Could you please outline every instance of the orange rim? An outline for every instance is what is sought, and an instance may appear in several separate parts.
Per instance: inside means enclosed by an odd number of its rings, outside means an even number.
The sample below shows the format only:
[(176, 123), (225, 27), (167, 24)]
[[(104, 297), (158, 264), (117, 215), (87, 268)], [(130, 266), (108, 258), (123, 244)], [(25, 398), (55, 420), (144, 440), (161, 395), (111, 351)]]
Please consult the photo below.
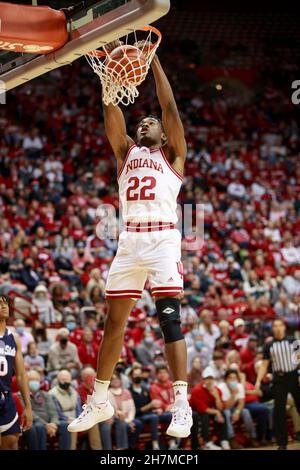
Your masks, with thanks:
[[(156, 42), (148, 47), (152, 51), (153, 49), (158, 47), (160, 43), (162, 38), (162, 34), (161, 33), (158, 29), (153, 26), (149, 25), (148, 25), (136, 31), (150, 31), (156, 34), (158, 38)], [(87, 54), (88, 56), (95, 57), (95, 56), (101, 58), (107, 57), (109, 54), (104, 51), (96, 49), (97, 50), (92, 51)]]

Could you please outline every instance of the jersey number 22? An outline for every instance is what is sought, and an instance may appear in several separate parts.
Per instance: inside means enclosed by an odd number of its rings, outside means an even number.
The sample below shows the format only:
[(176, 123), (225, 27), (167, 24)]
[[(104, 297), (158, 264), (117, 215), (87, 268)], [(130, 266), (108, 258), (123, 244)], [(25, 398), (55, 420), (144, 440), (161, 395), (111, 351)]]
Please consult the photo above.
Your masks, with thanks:
[(151, 176), (145, 176), (140, 179), (136, 176), (129, 178), (128, 182), (129, 186), (126, 192), (126, 197), (127, 201), (146, 200), (155, 200), (155, 192), (148, 192), (156, 187), (156, 179)]

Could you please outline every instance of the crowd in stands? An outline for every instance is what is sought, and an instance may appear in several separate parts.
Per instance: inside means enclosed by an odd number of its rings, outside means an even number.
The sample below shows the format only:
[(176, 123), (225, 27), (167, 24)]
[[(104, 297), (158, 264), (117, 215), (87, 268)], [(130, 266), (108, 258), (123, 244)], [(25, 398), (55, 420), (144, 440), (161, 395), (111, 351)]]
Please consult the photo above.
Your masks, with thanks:
[[(300, 282), (300, 131), (296, 108), (268, 70), (261, 74), (261, 84), (247, 102), (229, 89), (207, 96), (197, 84), (188, 57), (175, 47), (171, 62), (166, 53), (162, 59), (172, 83), (186, 132), (188, 150), (184, 181), (179, 198), (179, 205), (200, 203), (204, 205), (204, 240), (183, 233), (184, 296), (181, 315), (188, 351), (189, 393), (195, 415), (191, 446), (220, 447), (250, 445), (255, 446), (273, 438), (272, 419), (272, 373), (267, 374), (261, 394), (254, 389), (257, 369), (262, 358), (262, 347), (270, 339), (272, 319), (283, 317), (290, 332), (297, 334), (299, 326)], [(30, 298), (32, 318), (24, 319), (15, 310), (15, 328), (20, 336), (30, 385), (34, 415), (34, 427), (23, 435), (28, 449), (44, 449), (56, 435), (60, 449), (76, 449), (77, 438), (66, 431), (67, 423), (77, 416), (91, 392), (106, 313), (104, 293), (107, 274), (117, 247), (117, 239), (101, 239), (96, 235), (97, 209), (102, 204), (111, 204), (119, 217), (116, 164), (104, 133), (100, 89), (97, 79), (82, 60), (69, 67), (56, 70), (9, 93), (6, 106), (0, 107), (0, 293)], [(129, 318), (124, 347), (110, 386), (110, 396), (117, 412), (114, 419), (90, 430), (87, 437), (91, 449), (136, 447), (142, 432), (150, 432), (153, 449), (160, 446), (160, 430), (168, 425), (173, 400), (172, 385), (163, 352), (163, 343), (155, 312), (155, 306), (147, 286)], [(153, 98), (153, 82), (149, 79), (142, 87), (137, 103), (125, 110), (130, 132), (143, 114), (158, 114), (157, 104)], [(293, 420), (295, 437), (300, 437), (300, 421), (291, 399), (288, 406)], [(207, 408), (212, 409), (216, 426), (212, 431)], [(183, 444), (171, 439), (167, 444), (171, 449)], [(220, 412), (220, 402), (229, 404), (224, 412)], [(210, 435), (217, 435), (218, 446)]]

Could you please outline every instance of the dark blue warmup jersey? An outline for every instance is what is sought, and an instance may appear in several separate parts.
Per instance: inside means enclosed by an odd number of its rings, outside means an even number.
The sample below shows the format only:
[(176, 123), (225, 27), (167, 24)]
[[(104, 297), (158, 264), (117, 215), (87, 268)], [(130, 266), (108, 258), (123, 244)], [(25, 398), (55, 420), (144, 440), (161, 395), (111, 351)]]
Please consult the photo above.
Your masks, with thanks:
[(3, 435), (16, 433), (20, 432), (18, 416), (15, 403), (11, 391), (11, 383), (14, 372), (14, 364), (17, 348), (13, 334), (10, 330), (6, 329), (4, 335), (5, 336), (0, 336), (0, 433)]

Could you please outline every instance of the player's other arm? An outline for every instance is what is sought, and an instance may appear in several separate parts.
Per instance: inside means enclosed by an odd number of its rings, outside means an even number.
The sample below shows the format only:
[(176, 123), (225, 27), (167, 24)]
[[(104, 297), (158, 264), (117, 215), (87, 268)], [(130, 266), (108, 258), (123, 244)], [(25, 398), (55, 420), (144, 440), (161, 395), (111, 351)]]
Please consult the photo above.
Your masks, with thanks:
[(104, 122), (105, 130), (106, 134), (116, 158), (121, 161), (125, 159), (129, 146), (133, 144), (134, 142), (127, 134), (125, 121), (123, 113), (119, 106), (115, 106), (111, 104), (107, 105), (103, 104)]
[(18, 387), (21, 393), (25, 406), (23, 414), (21, 420), (21, 425), (24, 432), (31, 427), (33, 419), (32, 416), (32, 410), (30, 398), (30, 394), (27, 375), (25, 370), (23, 357), (22, 352), (20, 338), (16, 335), (14, 335), (15, 340), (17, 349), (15, 359), (15, 370)]
[(172, 89), (168, 79), (156, 54), (152, 62), (152, 69), (156, 85), (156, 89), (157, 95), (162, 112), (162, 118), (163, 124), (167, 137), (167, 142), (170, 153), (170, 157), (173, 164), (175, 163), (178, 168), (175, 168), (183, 172), (184, 163), (186, 156), (186, 144), (183, 125), (180, 117)]

